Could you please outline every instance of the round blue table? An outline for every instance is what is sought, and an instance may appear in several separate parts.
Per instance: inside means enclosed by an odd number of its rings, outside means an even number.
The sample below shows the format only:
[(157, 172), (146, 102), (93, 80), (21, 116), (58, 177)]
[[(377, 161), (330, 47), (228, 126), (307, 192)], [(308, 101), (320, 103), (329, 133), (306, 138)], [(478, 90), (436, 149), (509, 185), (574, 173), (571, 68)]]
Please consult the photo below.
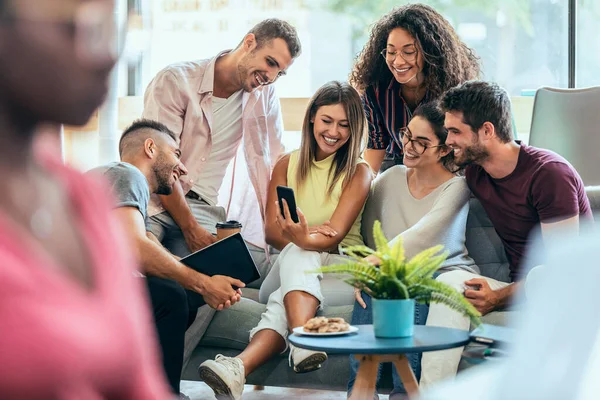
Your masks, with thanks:
[(408, 361), (403, 354), (442, 350), (464, 346), (470, 342), (469, 332), (450, 328), (423, 326), (418, 325), (414, 327), (414, 335), (406, 338), (375, 338), (372, 325), (357, 325), (359, 332), (338, 336), (306, 336), (293, 334), (289, 336), (289, 341), (295, 346), (306, 349), (325, 352), (331, 354), (355, 354), (360, 363), (358, 372), (352, 392), (351, 400), (358, 399), (372, 399), (375, 388), (378, 366), (382, 362), (393, 362), (409, 396), (412, 397), (418, 395), (418, 384)]

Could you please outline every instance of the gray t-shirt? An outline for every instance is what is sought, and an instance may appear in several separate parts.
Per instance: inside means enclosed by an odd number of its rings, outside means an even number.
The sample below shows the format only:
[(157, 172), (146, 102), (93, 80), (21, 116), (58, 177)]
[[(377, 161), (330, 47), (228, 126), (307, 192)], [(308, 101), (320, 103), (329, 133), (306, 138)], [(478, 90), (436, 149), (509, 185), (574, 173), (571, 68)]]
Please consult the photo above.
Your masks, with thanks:
[(147, 210), (150, 197), (149, 186), (146, 178), (139, 169), (129, 163), (121, 162), (113, 162), (106, 165), (98, 167), (88, 172), (91, 174), (101, 174), (109, 183), (111, 187), (113, 196), (116, 201), (116, 208), (125, 207), (134, 207), (138, 209), (147, 224)]

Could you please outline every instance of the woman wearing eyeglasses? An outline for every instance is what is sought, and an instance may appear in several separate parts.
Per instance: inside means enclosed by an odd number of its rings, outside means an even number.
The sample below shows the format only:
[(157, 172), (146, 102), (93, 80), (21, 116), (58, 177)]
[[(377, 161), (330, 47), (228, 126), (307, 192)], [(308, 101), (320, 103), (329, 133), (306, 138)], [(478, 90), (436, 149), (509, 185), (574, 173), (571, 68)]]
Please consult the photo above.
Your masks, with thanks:
[[(408, 126), (400, 131), (399, 138), (404, 149), (403, 160), (404, 165), (394, 166), (378, 176), (373, 186), (373, 192), (364, 212), (362, 220), (381, 220), (384, 234), (390, 239), (401, 235), (408, 259), (433, 245), (442, 244), (449, 255), (439, 271), (441, 273), (458, 269), (479, 273), (479, 269), (468, 255), (465, 245), (466, 222), (469, 209), (468, 203), (470, 192), (464, 178), (455, 174), (456, 168), (453, 162), (453, 152), (445, 145), (447, 131), (444, 127), (444, 115), (435, 102), (429, 102), (417, 108)], [(372, 323), (371, 300), (369, 296), (355, 289), (356, 299), (352, 319), (352, 325)], [(389, 398), (393, 400), (404, 399), (405, 391), (394, 368), (393, 377), (394, 389)], [(409, 354), (408, 357), (417, 378), (420, 374), (420, 358), (418, 354)], [(426, 307), (417, 304), (415, 312), (415, 323), (424, 324)], [(352, 370), (348, 390), (352, 391), (359, 361), (350, 356)], [(372, 227), (363, 227), (364, 234), (372, 235)], [(379, 260), (370, 260), (375, 263)]]
[(369, 125), (369, 135), (368, 148), (365, 153), (365, 159), (376, 172), (402, 162), (403, 147), (399, 135), (400, 130), (408, 124), (416, 107), (420, 104), (436, 99), (445, 91), (465, 81), (478, 78), (480, 70), (478, 59), (472, 50), (461, 41), (449, 22), (431, 7), (420, 4), (411, 4), (394, 9), (385, 15), (374, 25), (367, 43), (358, 57), (350, 77), (350, 82), (361, 94)]

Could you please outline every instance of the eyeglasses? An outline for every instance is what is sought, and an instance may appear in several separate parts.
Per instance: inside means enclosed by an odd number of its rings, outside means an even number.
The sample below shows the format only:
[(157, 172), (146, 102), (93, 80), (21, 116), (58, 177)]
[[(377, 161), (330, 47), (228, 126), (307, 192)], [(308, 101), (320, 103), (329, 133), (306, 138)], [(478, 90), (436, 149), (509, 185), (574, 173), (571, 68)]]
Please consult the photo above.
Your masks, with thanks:
[(393, 63), (396, 59), (398, 55), (407, 62), (413, 62), (417, 59), (418, 51), (416, 44), (411, 44), (404, 47), (399, 51), (391, 51), (384, 48), (380, 53), (385, 59), (389, 63)]
[(24, 21), (36, 23), (47, 23), (64, 25), (69, 28), (73, 35), (75, 51), (80, 61), (89, 64), (96, 64), (118, 59), (124, 52), (126, 62), (135, 63), (149, 42), (149, 16), (142, 15), (141, 8), (133, 8), (125, 12), (119, 13), (112, 2), (95, 0), (84, 2), (64, 2), (60, 5), (42, 2), (41, 4), (35, 0), (12, 0), (4, 13), (0, 13), (0, 21)]
[(433, 146), (429, 145), (422, 140), (418, 139), (412, 139), (412, 133), (408, 127), (400, 129), (399, 135), (402, 142), (404, 149), (410, 142), (413, 149), (418, 155), (422, 155), (428, 148), (432, 148), (445, 147), (445, 144)]

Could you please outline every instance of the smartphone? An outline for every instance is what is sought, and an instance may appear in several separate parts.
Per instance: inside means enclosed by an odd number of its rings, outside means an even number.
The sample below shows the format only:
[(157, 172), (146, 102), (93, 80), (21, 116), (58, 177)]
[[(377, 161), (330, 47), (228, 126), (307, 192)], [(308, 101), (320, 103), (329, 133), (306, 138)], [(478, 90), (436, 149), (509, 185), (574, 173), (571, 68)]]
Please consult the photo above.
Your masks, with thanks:
[(290, 213), (292, 219), (295, 223), (299, 223), (299, 218), (296, 209), (297, 208), (293, 189), (285, 186), (277, 186), (276, 191), (277, 189), (277, 195), (279, 203), (280, 211), (283, 217), (285, 218), (284, 208), (282, 200), (284, 199), (287, 203)]

